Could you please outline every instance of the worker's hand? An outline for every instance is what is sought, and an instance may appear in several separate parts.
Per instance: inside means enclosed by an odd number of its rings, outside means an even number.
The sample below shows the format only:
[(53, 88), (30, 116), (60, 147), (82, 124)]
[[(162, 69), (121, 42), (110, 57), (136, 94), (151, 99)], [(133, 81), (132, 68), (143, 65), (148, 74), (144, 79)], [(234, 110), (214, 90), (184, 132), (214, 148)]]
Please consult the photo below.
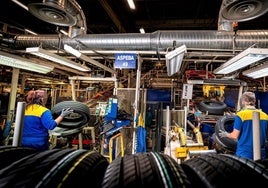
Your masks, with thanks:
[(72, 113), (74, 111), (70, 108), (66, 108), (68, 109), (63, 109), (60, 116), (64, 118), (66, 116)]
[(221, 130), (220, 131), (219, 135), (220, 137), (221, 138), (228, 137), (228, 132)]

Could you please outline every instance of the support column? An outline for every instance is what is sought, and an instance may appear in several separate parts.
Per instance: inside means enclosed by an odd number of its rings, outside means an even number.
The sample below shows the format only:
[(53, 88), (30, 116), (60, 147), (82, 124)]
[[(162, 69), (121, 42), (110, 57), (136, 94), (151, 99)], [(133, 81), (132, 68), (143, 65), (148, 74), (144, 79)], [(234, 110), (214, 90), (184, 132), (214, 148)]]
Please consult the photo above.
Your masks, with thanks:
[(261, 152), (260, 135), (260, 113), (255, 111), (253, 113), (253, 160), (257, 160), (261, 159)]
[(133, 155), (136, 151), (136, 130), (138, 118), (139, 110), (139, 105), (140, 99), (139, 101), (140, 93), (140, 86), (141, 70), (141, 66), (142, 60), (140, 56), (138, 54), (138, 64), (136, 78), (136, 88), (135, 95), (134, 112), (134, 116), (133, 129), (134, 127), (133, 135), (132, 152)]
[(11, 85), (11, 89), (9, 98), (9, 102), (7, 116), (7, 122), (12, 121), (13, 121), (15, 107), (17, 91), (19, 75), (19, 69), (15, 68), (13, 68), (12, 78)]
[(18, 102), (16, 113), (16, 118), (15, 123), (14, 134), (13, 139), (12, 146), (19, 146), (21, 145), (21, 141), (22, 135), (24, 124), (24, 116), (25, 112), (26, 104), (25, 102)]

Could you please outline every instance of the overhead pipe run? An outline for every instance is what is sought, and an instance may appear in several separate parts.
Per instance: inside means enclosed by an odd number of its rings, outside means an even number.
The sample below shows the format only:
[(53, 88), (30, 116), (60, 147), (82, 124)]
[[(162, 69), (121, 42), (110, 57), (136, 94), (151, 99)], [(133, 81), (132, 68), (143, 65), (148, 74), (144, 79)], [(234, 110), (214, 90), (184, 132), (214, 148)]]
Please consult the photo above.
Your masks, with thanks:
[[(68, 14), (70, 19), (74, 19), (76, 22), (74, 26), (70, 25), (69, 33), (69, 37), (63, 35), (61, 40), (62, 44), (67, 44), (75, 48), (79, 46), (81, 50), (145, 50), (143, 51), (153, 50), (157, 52), (164, 51), (168, 48), (173, 46), (174, 42), (179, 46), (181, 45), (185, 45), (189, 48), (212, 49), (223, 50), (221, 49), (232, 50), (242, 50), (254, 44), (261, 48), (264, 48), (268, 46), (268, 30), (246, 30), (233, 32), (232, 23), (234, 21), (229, 18), (236, 17), (243, 21), (256, 18), (266, 13), (268, 4), (266, 0), (258, 0), (254, 3), (250, 1), (246, 0), (242, 2), (238, 0), (223, 0), (219, 12), (218, 31), (205, 30), (191, 31), (187, 30), (181, 31), (158, 31), (151, 33), (140, 34), (136, 33), (104, 34), (86, 34), (86, 21), (85, 16), (79, 4), (74, 0), (44, 0), (43, 3), (31, 3), (28, 7), (31, 12), (38, 17), (50, 23), (61, 24), (59, 20), (55, 20), (51, 17), (48, 18), (46, 11), (58, 11), (59, 15), (63, 16), (64, 21), (68, 21)], [(20, 35), (15, 37), (15, 39), (8, 39), (4, 38), (0, 39), (1, 42), (15, 45), (15, 48), (22, 49), (31, 46), (38, 46), (42, 45), (43, 48), (51, 49), (58, 45), (59, 40), (58, 35), (40, 35), (36, 36), (26, 35)], [(65, 12), (66, 16), (64, 17), (60, 12)], [(247, 12), (243, 12), (246, 8)]]
[[(185, 45), (189, 48), (211, 49), (220, 50), (220, 49), (233, 50), (233, 39), (236, 45), (236, 50), (242, 50), (255, 44), (260, 48), (264, 48), (268, 47), (268, 30), (245, 30), (237, 31), (235, 39), (234, 38), (234, 32), (228, 31), (221, 31), (203, 30), (194, 31), (188, 30), (180, 31), (160, 31), (162, 30), (151, 33), (139, 34), (138, 33), (110, 34), (90, 34), (78, 36), (72, 39), (68, 37), (63, 36), (61, 40), (62, 44), (67, 44), (75, 48), (75, 47), (80, 46), (80, 50), (147, 50), (164, 51), (168, 48), (173, 46), (174, 40), (177, 45)], [(53, 47), (58, 45), (58, 35), (40, 35), (36, 36), (26, 35), (19, 35), (12, 39), (4, 39), (1, 41), (10, 42), (14, 42), (13, 46), (17, 49), (24, 49), (30, 46), (38, 46), (42, 45), (42, 48), (53, 49)]]
[(233, 31), (233, 28), (232, 23), (234, 23), (230, 21), (223, 18), (222, 15), (222, 11), (225, 9), (226, 5), (226, 0), (223, 0), (220, 8), (218, 19), (218, 30), (221, 31)]

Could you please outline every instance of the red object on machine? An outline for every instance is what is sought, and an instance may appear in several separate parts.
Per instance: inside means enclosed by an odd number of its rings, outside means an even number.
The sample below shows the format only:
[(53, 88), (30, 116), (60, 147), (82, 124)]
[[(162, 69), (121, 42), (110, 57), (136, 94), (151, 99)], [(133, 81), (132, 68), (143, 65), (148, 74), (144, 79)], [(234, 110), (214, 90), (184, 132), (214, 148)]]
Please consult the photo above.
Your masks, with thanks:
[(185, 71), (186, 79), (194, 80), (192, 79), (201, 79), (212, 78), (216, 78), (216, 77), (211, 71), (201, 70), (187, 70)]

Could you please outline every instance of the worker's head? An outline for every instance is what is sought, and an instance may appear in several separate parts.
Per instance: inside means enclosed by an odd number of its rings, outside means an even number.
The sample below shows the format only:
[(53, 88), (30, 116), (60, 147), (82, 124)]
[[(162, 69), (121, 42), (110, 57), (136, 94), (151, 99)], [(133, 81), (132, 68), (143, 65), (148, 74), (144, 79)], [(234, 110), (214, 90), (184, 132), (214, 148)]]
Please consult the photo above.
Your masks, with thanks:
[(246, 105), (254, 106), (256, 101), (255, 93), (251, 92), (244, 92), (241, 97), (241, 102), (243, 107), (248, 106)]
[(29, 104), (36, 104), (45, 105), (47, 100), (47, 92), (44, 90), (32, 90), (28, 92), (25, 98), (25, 99), (28, 105)]

